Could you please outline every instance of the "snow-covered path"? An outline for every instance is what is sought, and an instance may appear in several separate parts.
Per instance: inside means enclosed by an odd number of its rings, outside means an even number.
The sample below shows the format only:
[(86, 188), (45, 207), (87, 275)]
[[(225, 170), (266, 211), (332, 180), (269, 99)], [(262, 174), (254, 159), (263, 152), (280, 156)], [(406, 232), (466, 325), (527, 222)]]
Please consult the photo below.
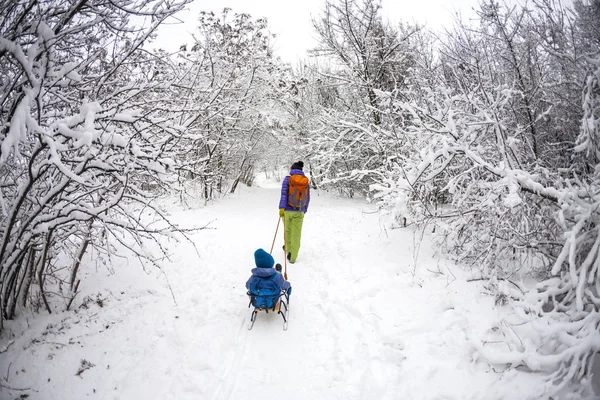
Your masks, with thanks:
[[(376, 210), (359, 200), (340, 199), (330, 194), (314, 191), (304, 225), (302, 247), (296, 264), (288, 265), (288, 276), (293, 288), (288, 332), (282, 330), (281, 316), (260, 314), (252, 331), (247, 330), (250, 311), (244, 285), (253, 266), (253, 252), (261, 246), (269, 252), (276, 226), (279, 189), (276, 183), (263, 183), (263, 187), (247, 188), (228, 198), (203, 208), (186, 211), (175, 205), (169, 210), (174, 219), (184, 225), (211, 223), (211, 228), (193, 235), (200, 257), (189, 243), (170, 244), (174, 257), (164, 268), (177, 304), (173, 300), (165, 278), (154, 270), (145, 275), (135, 262), (114, 265), (114, 275), (103, 269), (88, 273), (82, 292), (105, 299), (101, 302), (90, 301), (87, 308), (10, 322), (9, 330), (17, 334), (29, 326), (0, 357), (0, 374), (9, 377), (1, 382), (14, 388), (30, 388), (25, 392), (1, 389), (0, 398), (13, 399), (26, 392), (33, 399), (258, 399), (524, 399), (540, 396), (540, 377), (516, 371), (499, 373), (477, 359), (471, 343), (500, 321), (490, 298), (478, 283), (465, 283), (466, 274), (447, 261), (435, 259), (426, 238), (415, 253), (415, 238), (409, 229), (390, 231), (384, 227)], [(281, 227), (272, 253), (283, 265), (283, 235)], [(82, 359), (94, 365), (81, 372)]]

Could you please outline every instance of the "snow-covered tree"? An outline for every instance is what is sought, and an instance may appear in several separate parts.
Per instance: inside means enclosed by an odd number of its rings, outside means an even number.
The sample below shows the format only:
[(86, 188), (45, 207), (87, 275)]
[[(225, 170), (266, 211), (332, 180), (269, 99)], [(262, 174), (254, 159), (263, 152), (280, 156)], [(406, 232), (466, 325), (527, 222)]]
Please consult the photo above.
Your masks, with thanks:
[[(598, 147), (598, 24), (593, 17), (600, 9), (597, 1), (576, 1), (572, 8), (554, 0), (538, 0), (525, 6), (505, 7), (493, 1), (482, 2), (478, 24), (467, 26), (460, 23), (436, 44), (423, 30), (396, 30), (396, 38), (377, 42), (374, 26), (380, 21), (378, 3), (351, 1), (328, 2), (323, 16), (314, 24), (322, 40), (318, 53), (334, 57), (332, 68), (322, 68), (302, 86), (302, 100), (311, 103), (297, 108), (315, 110), (309, 120), (310, 132), (300, 139), (305, 153), (317, 164), (314, 173), (320, 184), (331, 185), (348, 194), (370, 190), (369, 196), (391, 209), (393, 218), (400, 224), (433, 222), (435, 234), (443, 249), (473, 268), (474, 278), (488, 280), (500, 302), (511, 298), (519, 316), (540, 332), (522, 334), (533, 339), (531, 343), (516, 343), (514, 332), (504, 332), (512, 352), (495, 352), (487, 346), (478, 348), (491, 362), (508, 363), (551, 372), (551, 393), (572, 382), (589, 383), (590, 360), (598, 350), (598, 296), (596, 210)], [(376, 80), (379, 59), (374, 54), (386, 54), (404, 69), (392, 69), (391, 76), (403, 77), (390, 86), (391, 79)], [(380, 43), (403, 43), (395, 52), (378, 52)], [(525, 275), (540, 282), (533, 290), (519, 281)]]
[[(481, 25), (477, 27), (459, 27), (440, 45), (441, 63), (437, 84), (410, 102), (397, 101), (398, 107), (413, 114), (413, 123), (404, 129), (410, 149), (389, 175), (388, 184), (376, 187), (382, 200), (395, 208), (396, 217), (436, 222), (436, 235), (459, 261), (469, 263), (480, 278), (488, 279), (500, 299), (510, 299), (520, 321), (508, 325), (502, 340), (509, 345), (509, 351), (479, 345), (477, 350), (493, 363), (525, 366), (531, 370), (552, 372), (549, 391), (554, 393), (575, 382), (581, 395), (589, 389), (590, 362), (599, 349), (598, 291), (597, 258), (597, 152), (598, 48), (583, 39), (588, 28), (583, 18), (550, 2), (537, 2), (534, 10), (519, 8), (505, 9), (490, 1), (481, 10)], [(541, 281), (533, 288), (527, 287), (519, 281), (524, 274)], [(593, 6), (580, 4), (585, 16)]]
[[(149, 56), (140, 48), (164, 20), (183, 8), (186, 1), (157, 0), (17, 2), (8, 0), (0, 2), (0, 88), (0, 298), (0, 320), (13, 317), (19, 302), (24, 306), (31, 294), (51, 312), (53, 307), (43, 289), (46, 279), (56, 280), (68, 307), (77, 291), (78, 283), (77, 273), (86, 252), (109, 257), (119, 242), (144, 261), (154, 264), (165, 254), (155, 236), (175, 229), (151, 202), (157, 193), (155, 189), (171, 184), (171, 173), (174, 167), (173, 148), (182, 133), (169, 119), (158, 115), (148, 100), (164, 89), (165, 84), (148, 78), (143, 72)], [(155, 240), (157, 252), (146, 251), (142, 245), (147, 240)]]
[(175, 101), (170, 108), (179, 115), (176, 122), (188, 132), (188, 139), (180, 143), (180, 158), (183, 162), (181, 177), (199, 182), (205, 200), (221, 194), (234, 191), (239, 181), (251, 184), (258, 157), (265, 141), (269, 142), (270, 111), (278, 106), (276, 95), (283, 68), (273, 54), (271, 39), (265, 19), (253, 20), (249, 14), (231, 14), (229, 9), (225, 9), (220, 17), (203, 11), (200, 15), (198, 31), (193, 46), (180, 53), (174, 62), (162, 66), (163, 72), (175, 83), (169, 88)]
[(401, 131), (406, 121), (389, 112), (394, 99), (402, 98), (414, 82), (413, 66), (415, 62), (413, 57), (418, 28), (403, 24), (393, 26), (383, 20), (380, 2), (372, 1), (341, 0), (326, 2), (323, 14), (312, 22), (321, 42), (313, 52), (320, 57), (329, 57), (332, 61), (328, 69), (319, 71), (320, 75), (309, 84), (320, 88), (320, 95), (335, 91), (335, 98), (329, 95), (321, 113), (312, 116), (317, 127), (303, 141), (315, 167), (312, 175), (323, 184), (337, 188), (351, 195), (355, 193), (366, 194), (370, 185), (379, 182), (383, 173), (389, 169), (390, 161), (403, 146)]

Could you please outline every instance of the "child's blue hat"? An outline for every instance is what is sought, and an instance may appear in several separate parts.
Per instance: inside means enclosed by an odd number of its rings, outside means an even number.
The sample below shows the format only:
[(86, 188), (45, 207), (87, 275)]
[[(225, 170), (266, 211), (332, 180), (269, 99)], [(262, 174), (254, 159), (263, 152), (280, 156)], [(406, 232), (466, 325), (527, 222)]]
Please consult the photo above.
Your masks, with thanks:
[(274, 260), (272, 256), (264, 250), (261, 248), (257, 250), (256, 250), (254, 254), (255, 261), (256, 267), (261, 268), (272, 268), (274, 263)]

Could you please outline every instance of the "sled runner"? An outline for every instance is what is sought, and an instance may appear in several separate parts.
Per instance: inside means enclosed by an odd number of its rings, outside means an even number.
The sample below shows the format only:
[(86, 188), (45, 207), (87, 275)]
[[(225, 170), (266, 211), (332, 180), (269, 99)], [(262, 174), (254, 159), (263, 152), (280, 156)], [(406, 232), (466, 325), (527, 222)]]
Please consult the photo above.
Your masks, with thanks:
[(289, 297), (286, 290), (282, 290), (278, 293), (259, 293), (263, 291), (261, 289), (258, 293), (251, 293), (250, 291), (246, 292), (250, 299), (248, 307), (254, 306), (254, 310), (252, 311), (251, 318), (248, 329), (251, 330), (259, 312), (264, 312), (268, 314), (270, 312), (280, 314), (284, 320), (283, 329), (287, 331), (289, 312)]

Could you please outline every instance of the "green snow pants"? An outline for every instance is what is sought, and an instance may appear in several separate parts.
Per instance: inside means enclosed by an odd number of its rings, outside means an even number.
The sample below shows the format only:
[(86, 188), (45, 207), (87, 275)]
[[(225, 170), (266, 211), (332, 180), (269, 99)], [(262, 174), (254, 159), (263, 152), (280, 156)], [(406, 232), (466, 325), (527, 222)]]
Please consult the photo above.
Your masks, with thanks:
[(292, 211), (285, 211), (285, 248), (286, 252), (291, 253), (290, 260), (291, 264), (295, 262), (299, 251), (301, 239), (301, 234), (304, 216), (304, 212)]

